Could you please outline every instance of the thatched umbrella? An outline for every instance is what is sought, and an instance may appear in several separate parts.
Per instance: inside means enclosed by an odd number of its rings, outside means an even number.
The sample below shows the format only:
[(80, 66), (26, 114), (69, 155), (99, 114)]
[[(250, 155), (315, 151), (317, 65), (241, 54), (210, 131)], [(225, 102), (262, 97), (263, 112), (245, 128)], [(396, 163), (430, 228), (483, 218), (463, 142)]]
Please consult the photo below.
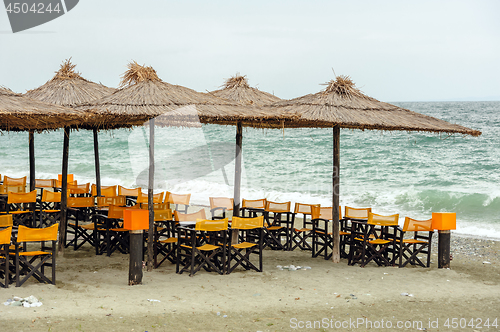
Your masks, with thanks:
[[(67, 59), (63, 63), (53, 78), (40, 87), (28, 91), (25, 95), (31, 98), (73, 108), (82, 104), (87, 103), (113, 93), (116, 89), (107, 87), (101, 84), (95, 83), (85, 79), (79, 73), (74, 70), (76, 65), (71, 63), (71, 59)], [(94, 146), (96, 181), (98, 195), (100, 195), (100, 190), (101, 186), (100, 179), (100, 171), (98, 147), (98, 127), (93, 127)]]
[(285, 121), (285, 127), (318, 127), (333, 128), (333, 195), (332, 199), (333, 213), (334, 237), (333, 262), (340, 261), (338, 209), (339, 203), (339, 152), (340, 128), (361, 129), (374, 129), (392, 131), (415, 131), (471, 135), (472, 136), (479, 136), (482, 132), (454, 124), (379, 101), (363, 94), (348, 76), (339, 76), (327, 84), (326, 89), (315, 94), (309, 94), (295, 99), (278, 102), (268, 108), (292, 117), (291, 121)]
[[(25, 95), (31, 98), (55, 104), (73, 108), (79, 105), (102, 97), (110, 94), (116, 90), (87, 80), (73, 69), (77, 66), (71, 63), (71, 59), (67, 59), (62, 64), (60, 68), (56, 73), (54, 77), (41, 86), (35, 89), (27, 91)], [(65, 245), (66, 225), (66, 198), (63, 198), (61, 204), (61, 220), (59, 250), (62, 251)], [(98, 148), (98, 138), (97, 127), (93, 128), (96, 181), (99, 195), (100, 193), (100, 172)], [(64, 137), (69, 139), (69, 130)], [(63, 193), (65, 190), (64, 183), (62, 185)], [(69, 152), (63, 151), (64, 154)]]
[[(64, 127), (63, 162), (62, 168), (63, 178), (63, 189), (62, 202), (66, 201), (66, 179), (68, 160), (69, 128), (74, 127), (78, 127), (78, 124), (86, 120), (86, 116), (84, 112), (79, 111), (65, 107), (29, 98), (0, 87), (0, 130), (15, 131), (29, 131), (30, 176), (30, 190), (34, 190), (35, 182), (35, 169), (33, 131), (41, 132), (47, 130), (53, 130)], [(61, 207), (62, 211), (66, 207)]]

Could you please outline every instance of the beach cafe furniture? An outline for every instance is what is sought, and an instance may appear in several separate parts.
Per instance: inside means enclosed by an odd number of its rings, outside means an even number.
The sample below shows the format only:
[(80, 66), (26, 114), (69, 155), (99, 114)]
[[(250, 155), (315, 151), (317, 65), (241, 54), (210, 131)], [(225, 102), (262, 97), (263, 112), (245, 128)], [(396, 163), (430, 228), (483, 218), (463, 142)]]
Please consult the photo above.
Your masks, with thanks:
[(332, 234), (329, 230), (333, 217), (332, 218), (333, 211), (332, 207), (323, 207), (316, 205), (311, 207), (311, 221), (313, 230), (312, 231), (312, 258), (319, 257), (322, 253), (325, 260), (326, 260), (330, 257), (327, 249), (333, 249), (333, 239)]
[[(263, 250), (264, 226), (264, 216), (252, 217), (239, 217), (233, 216), (231, 224), (231, 228), (230, 232), (239, 232), (238, 236), (231, 236), (230, 239), (242, 239), (242, 241), (238, 243), (230, 243), (228, 252), (227, 263), (227, 272), (228, 274), (232, 272), (239, 266), (243, 267), (246, 270), (254, 270), (258, 272), (263, 272), (262, 254)], [(254, 258), (256, 255), (256, 263)]]
[(345, 206), (344, 210), (344, 214), (343, 218), (339, 219), (340, 223), (339, 237), (340, 239), (340, 254), (341, 258), (348, 258), (348, 251), (347, 246), (350, 245), (351, 235), (350, 237), (351, 221), (367, 222), (368, 216), (371, 211), (371, 208), (356, 208)]
[[(146, 204), (146, 206), (147, 206), (149, 198), (148, 199), (148, 194), (143, 194), (141, 191), (139, 195), (137, 198), (137, 204), (140, 206)], [(159, 192), (161, 193), (153, 194), (153, 204), (159, 204), (164, 203), (163, 200), (164, 196), (164, 192)]]
[(9, 249), (11, 242), (12, 230), (12, 226), (2, 229), (1, 229), (4, 225), (0, 224), (0, 287), (7, 288), (10, 282), (10, 260)]
[[(265, 247), (269, 246), (272, 250), (285, 250), (289, 251), (291, 247), (291, 230), (294, 223), (295, 215), (291, 210), (291, 202), (278, 202), (266, 201), (266, 205), (264, 214), (264, 218), (266, 223), (265, 228), (265, 238), (264, 236)], [(284, 237), (284, 244), (282, 240)]]
[(6, 176), (4, 176), (3, 185), (6, 186), (19, 186), (23, 188), (23, 192), (25, 192), (26, 185), (26, 181), (27, 177), (26, 176), (19, 178), (13, 178)]
[[(162, 210), (154, 210), (155, 233), (154, 258), (154, 267), (158, 268), (163, 262), (167, 260), (176, 265), (177, 236), (175, 228), (177, 224), (173, 219), (172, 213), (171, 209), (164, 209)], [(160, 259), (161, 255), (164, 257)]]
[(72, 196), (82, 197), (86, 197), (90, 196), (90, 183), (80, 184), (71, 184), (71, 183), (67, 185), (67, 190), (69, 195)]
[[(209, 197), (210, 205), (210, 210), (212, 217), (213, 220), (218, 219), (222, 219), (226, 218), (226, 211), (232, 211), (234, 206), (234, 200), (233, 198), (221, 197)], [(219, 212), (223, 212), (220, 215)]]
[(94, 229), (94, 240), (96, 255), (101, 255), (105, 252), (107, 256), (111, 256), (112, 253), (117, 250), (126, 255), (129, 251), (129, 231), (123, 227), (123, 211), (128, 208), (124, 206), (109, 205), (109, 209), (107, 215), (97, 213), (93, 215)]
[(125, 196), (126, 200), (126, 205), (128, 206), (132, 206), (136, 204), (137, 203), (137, 199), (141, 192), (141, 188), (131, 188), (133, 189), (126, 188), (120, 185), (118, 185), (118, 196)]
[[(174, 210), (186, 213), (188, 212), (188, 210), (190, 202), (191, 194), (175, 194), (167, 191), (166, 194), (165, 199), (165, 203), (171, 204), (175, 205), (175, 206)], [(182, 209), (179, 208), (179, 205), (183, 205)]]
[[(101, 186), (101, 195), (99, 196), (109, 197), (113, 197), (117, 196), (117, 186), (115, 185), (111, 186)], [(95, 184), (92, 184), (91, 189), (91, 196), (97, 197), (97, 188)]]
[(59, 222), (60, 218), (60, 211), (61, 193), (44, 190), (40, 201), (39, 218), (39, 227), (45, 227), (50, 226)]
[(362, 268), (372, 260), (380, 266), (394, 266), (397, 256), (396, 252), (399, 224), (398, 226), (399, 215), (397, 214), (387, 216), (376, 214), (369, 212), (367, 222), (351, 220), (351, 237), (348, 264), (352, 265), (359, 263)]
[(37, 190), (32, 191), (27, 193), (22, 193), (8, 192), (8, 197), (7, 201), (8, 213), (13, 215), (14, 225), (23, 225), (29, 227), (35, 226), (36, 222), (35, 211), (37, 199)]
[(95, 229), (92, 217), (95, 213), (95, 203), (93, 197), (68, 197), (67, 206), (68, 206), (67, 210), (68, 226), (66, 230), (67, 234), (73, 234), (73, 239), (69, 240), (67, 235), (65, 247), (73, 246), (74, 250), (79, 249), (83, 244), (88, 243), (93, 246), (95, 245)]
[(302, 250), (312, 250), (311, 246), (307, 241), (312, 238), (313, 224), (311, 220), (312, 206), (321, 206), (318, 204), (313, 204), (295, 203), (294, 212), (296, 216), (302, 214), (302, 227), (298, 228), (294, 227), (292, 230), (291, 240), (292, 244), (291, 250), (298, 248)]
[(178, 258), (181, 256), (181, 250), (186, 258), (186, 264), (180, 269), (180, 259), (177, 258), (176, 272), (180, 274), (184, 272), (189, 271), (191, 277), (202, 268), (209, 272), (214, 271), (220, 274), (226, 274), (226, 257), (228, 237), (227, 235), (228, 227), (228, 218), (215, 220), (198, 219), (194, 226), (185, 226), (179, 225), (178, 230), (186, 237), (187, 241), (178, 245)]
[[(45, 228), (31, 228), (19, 225), (17, 236), (14, 242), (15, 267), (16, 287), (20, 287), (27, 280), (32, 277), (43, 283), (55, 284), (56, 280), (56, 251), (57, 233), (59, 224), (55, 224)], [(40, 250), (30, 250), (23, 244), (28, 243), (40, 243)], [(50, 268), (51, 274), (47, 274), (47, 268)], [(51, 246), (46, 246), (47, 242), (51, 242)]]
[[(431, 245), (433, 232), (432, 223), (432, 218), (427, 220), (418, 220), (406, 217), (401, 236), (398, 238), (399, 254), (399, 267), (405, 267), (408, 263), (412, 265), (418, 265), (424, 267), (430, 267), (431, 249)], [(403, 238), (406, 233), (411, 233), (414, 235), (410, 238)], [(422, 263), (420, 255), (426, 257), (426, 261)]]
[(265, 211), (266, 205), (267, 200), (265, 198), (263, 199), (256, 199), (254, 200), (242, 199), (242, 205), (240, 210), (241, 216), (243, 216), (244, 217), (246, 213), (248, 216), (255, 217), (259, 215), (263, 215)]

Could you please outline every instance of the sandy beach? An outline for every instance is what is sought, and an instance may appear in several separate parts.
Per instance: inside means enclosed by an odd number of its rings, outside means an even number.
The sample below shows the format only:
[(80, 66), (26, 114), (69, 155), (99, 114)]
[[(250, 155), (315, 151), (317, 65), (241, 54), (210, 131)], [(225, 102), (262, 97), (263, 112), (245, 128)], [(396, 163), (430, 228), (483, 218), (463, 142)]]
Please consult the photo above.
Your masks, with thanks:
[[(96, 256), (90, 245), (77, 251), (66, 250), (64, 257), (58, 257), (57, 270), (57, 282), (56, 286), (29, 282), (19, 288), (0, 289), (1, 303), (14, 296), (25, 297), (33, 295), (43, 301), (43, 306), (36, 308), (15, 307), (0, 305), (1, 331), (273, 331), (307, 330), (318, 331), (340, 330), (349, 331), (373, 329), (390, 330), (399, 326), (406, 330), (449, 331), (459, 330), (470, 331), (488, 329), (483, 325), (489, 318), (489, 323), (498, 322), (500, 307), (500, 242), (487, 239), (468, 238), (452, 235), (452, 269), (437, 269), (436, 248), (430, 269), (411, 267), (401, 268), (381, 267), (371, 264), (364, 268), (348, 266), (346, 259), (337, 264), (319, 258), (310, 258), (310, 252), (298, 250), (291, 252), (265, 250), (263, 273), (239, 271), (223, 276), (203, 271), (192, 277), (176, 274), (174, 265), (168, 263), (151, 272), (144, 270), (143, 285), (128, 286), (128, 255)], [(281, 271), (276, 265), (310, 266), (311, 270)], [(458, 328), (451, 325), (454, 318)], [(447, 319), (450, 327), (445, 327)]]

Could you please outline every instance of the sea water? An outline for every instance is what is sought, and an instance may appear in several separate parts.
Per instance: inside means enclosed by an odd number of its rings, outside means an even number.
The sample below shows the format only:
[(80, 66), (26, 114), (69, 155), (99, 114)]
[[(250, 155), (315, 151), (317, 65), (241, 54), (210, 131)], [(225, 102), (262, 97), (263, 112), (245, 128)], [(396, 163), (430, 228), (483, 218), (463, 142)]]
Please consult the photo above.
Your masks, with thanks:
[[(500, 115), (500, 102), (406, 102), (394, 104), (411, 110), (482, 131), (480, 137), (427, 133), (348, 130), (341, 129), (340, 166), (340, 205), (355, 207), (372, 207), (373, 212), (381, 214), (399, 213), (401, 224), (406, 216), (419, 219), (431, 218), (431, 212), (457, 212), (457, 232), (467, 234), (500, 238)], [(311, 128), (278, 130), (243, 128), (243, 163), (241, 197), (248, 199), (266, 198), (273, 201), (287, 201), (307, 203), (319, 203), (324, 206), (332, 206), (332, 130)], [(155, 192), (167, 190), (176, 193), (192, 193), (191, 203), (207, 205), (209, 196), (233, 197), (235, 142), (235, 126), (203, 125), (202, 128), (155, 128)], [(99, 144), (102, 184), (147, 188), (148, 166), (149, 127), (139, 127), (132, 130), (124, 129), (99, 132)], [(0, 138), (0, 174), (14, 177), (29, 175), (28, 133), (4, 133)], [(69, 172), (74, 174), (79, 183), (95, 182), (94, 152), (92, 131), (71, 131), (70, 140)], [(36, 178), (55, 178), (61, 171), (63, 131), (35, 134)]]

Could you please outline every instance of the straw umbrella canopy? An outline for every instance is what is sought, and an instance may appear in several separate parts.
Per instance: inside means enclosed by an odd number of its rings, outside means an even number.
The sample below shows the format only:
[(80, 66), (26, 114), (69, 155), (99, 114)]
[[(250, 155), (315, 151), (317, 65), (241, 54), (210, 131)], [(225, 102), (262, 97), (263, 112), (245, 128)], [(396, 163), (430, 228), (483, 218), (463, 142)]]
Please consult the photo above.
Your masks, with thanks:
[(11, 131), (20, 131), (41, 132), (49, 130), (55, 130), (65, 126), (72, 127), (78, 127), (78, 125), (85, 117), (84, 113), (70, 108), (36, 100), (27, 97), (0, 86), (0, 130)]
[(340, 128), (396, 131), (415, 131), (479, 136), (482, 132), (421, 114), (380, 101), (365, 95), (359, 90), (348, 76), (339, 76), (330, 81), (325, 89), (315, 94), (310, 94), (297, 98), (275, 103), (268, 108), (277, 112), (283, 112), (285, 116), (290, 116), (290, 121), (285, 121), (284, 125), (291, 128), (300, 127), (333, 128), (333, 193), (332, 197), (334, 234), (334, 247), (332, 260), (337, 263), (340, 259), (339, 242), (339, 223), (338, 219), (339, 213), (339, 164)]
[[(30, 176), (30, 190), (34, 190), (35, 182), (34, 144), (33, 131), (41, 132), (47, 130), (54, 130), (64, 127), (65, 134), (64, 136), (62, 173), (67, 174), (69, 127), (78, 127), (78, 124), (85, 121), (86, 117), (85, 113), (80, 111), (57, 105), (29, 98), (0, 87), (0, 130), (15, 131), (29, 131)], [(66, 198), (64, 188), (66, 184), (66, 178), (63, 176), (63, 202)]]
[(40, 132), (48, 130), (55, 130), (64, 127), (78, 127), (78, 124), (85, 119), (85, 114), (80, 111), (65, 107), (37, 100), (17, 94), (6, 88), (0, 87), (0, 130), (13, 131), (29, 131), (30, 177), (30, 190), (34, 190), (35, 182), (34, 132)]
[[(197, 92), (186, 87), (170, 84), (163, 81), (158, 77), (156, 71), (151, 67), (141, 66), (134, 61), (128, 65), (128, 69), (122, 77), (121, 89), (110, 95), (77, 108), (92, 115), (92, 126), (97, 125), (102, 128), (124, 127), (124, 116), (126, 120), (128, 126), (141, 125), (150, 118), (163, 114), (172, 114), (168, 121), (173, 121), (179, 124), (193, 122), (197, 118), (203, 123), (209, 120), (213, 123), (227, 124), (234, 123), (241, 119), (246, 119), (255, 116), (255, 112), (247, 107), (232, 103), (216, 97)], [(150, 200), (150, 222), (148, 248), (148, 269), (151, 269), (153, 253), (152, 249), (153, 229), (153, 220), (154, 216), (152, 203), (154, 174), (154, 126), (155, 120), (150, 120), (150, 160), (148, 194)], [(195, 107), (197, 112), (183, 112), (178, 109)]]
[[(114, 92), (116, 89), (107, 87), (103, 85), (84, 79), (81, 74), (75, 71), (76, 65), (71, 63), (71, 59), (67, 59), (62, 63), (60, 68), (52, 79), (48, 81), (43, 85), (35, 89), (28, 91), (25, 95), (31, 98), (73, 108), (79, 105), (101, 98)], [(98, 127), (94, 127), (86, 129), (93, 129), (95, 162), (96, 180), (98, 195), (100, 195), (100, 172), (98, 146)]]

